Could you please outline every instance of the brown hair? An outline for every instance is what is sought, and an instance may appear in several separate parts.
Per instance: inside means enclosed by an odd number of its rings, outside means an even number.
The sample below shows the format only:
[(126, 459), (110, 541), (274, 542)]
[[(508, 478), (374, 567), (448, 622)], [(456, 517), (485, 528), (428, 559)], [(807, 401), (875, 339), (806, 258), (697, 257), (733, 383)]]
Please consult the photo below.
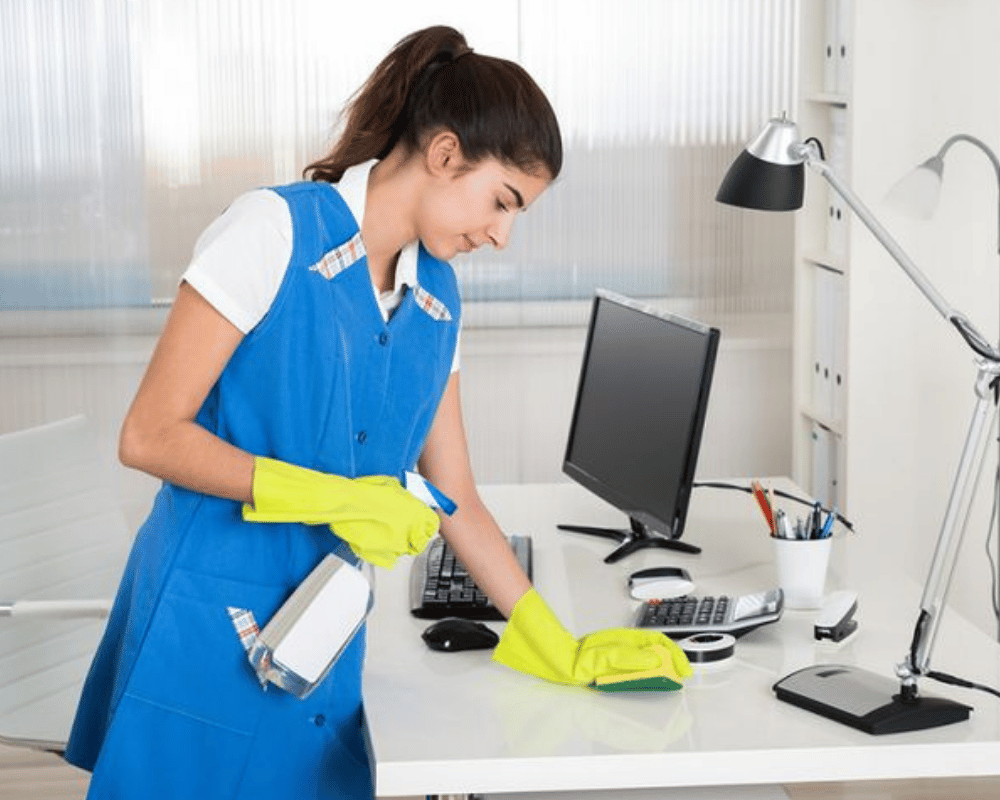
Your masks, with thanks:
[(464, 158), (474, 164), (490, 156), (532, 174), (544, 169), (554, 181), (562, 167), (562, 144), (556, 116), (543, 92), (523, 68), (511, 61), (473, 53), (460, 32), (445, 25), (419, 30), (399, 41), (346, 106), (346, 125), (340, 139), (328, 155), (305, 168), (303, 175), (315, 181), (338, 182), (347, 168), (373, 158), (383, 158), (400, 142), (412, 153), (419, 150), (428, 135), (445, 129), (457, 135)]

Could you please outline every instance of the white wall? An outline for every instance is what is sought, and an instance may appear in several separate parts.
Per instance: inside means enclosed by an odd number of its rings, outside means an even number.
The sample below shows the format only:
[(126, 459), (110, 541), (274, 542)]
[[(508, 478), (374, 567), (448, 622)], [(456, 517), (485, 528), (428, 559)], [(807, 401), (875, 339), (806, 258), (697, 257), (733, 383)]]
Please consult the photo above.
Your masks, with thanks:
[[(965, 312), (993, 342), (998, 335), (1000, 258), (997, 251), (998, 185), (987, 158), (969, 146), (959, 144), (948, 156), (941, 206), (932, 222), (911, 222), (892, 213), (880, 199), (899, 177), (934, 153), (949, 135), (962, 132), (978, 136), (1000, 151), (1000, 4), (992, 0), (881, 0), (877, 2), (855, 1), (856, 15), (853, 110), (853, 176), (855, 188), (951, 304)], [(851, 312), (848, 489), (851, 512), (863, 536), (877, 537), (896, 552), (914, 577), (924, 580), (972, 408), (974, 370), (970, 351), (855, 218), (852, 223)], [(983, 553), (988, 507), (980, 502), (970, 526), (951, 599), (987, 632), (997, 630), (989, 604), (989, 577)], [(996, 467), (995, 445), (986, 470)]]
[[(463, 333), (462, 378), (463, 405), (474, 469), (480, 482), (542, 482), (566, 480), (561, 471), (586, 331), (583, 327), (469, 330)], [(787, 474), (790, 466), (790, 395), (791, 359), (785, 318), (769, 315), (754, 319), (742, 314), (739, 326), (723, 319), (711, 320), (721, 328), (722, 336), (704, 429), (697, 473), (697, 478), (725, 478)]]

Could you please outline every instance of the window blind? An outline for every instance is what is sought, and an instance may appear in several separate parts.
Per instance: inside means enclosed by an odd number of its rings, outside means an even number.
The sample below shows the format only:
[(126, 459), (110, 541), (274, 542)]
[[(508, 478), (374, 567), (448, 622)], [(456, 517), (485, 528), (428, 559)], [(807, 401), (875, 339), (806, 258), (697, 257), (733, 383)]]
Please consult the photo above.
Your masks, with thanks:
[(500, 0), (485, 6), (463, 2), (347, 4), (318, 0), (220, 0), (208, 4), (197, 0), (50, 0), (0, 5), (2, 77), (0, 160), (3, 235), (0, 239), (0, 308), (138, 306), (172, 295), (198, 233), (242, 190), (298, 179), (303, 166), (329, 148), (342, 105), (396, 40), (418, 27), (445, 21), (464, 31), (474, 49), (519, 60), (548, 92), (563, 126), (567, 163), (561, 179), (515, 227), (512, 245), (502, 253), (483, 253), (455, 262), (468, 302), (498, 303), (582, 299), (599, 284), (635, 296), (686, 298), (703, 308), (774, 311), (790, 308), (791, 219), (734, 212), (713, 202), (715, 189), (729, 161), (764, 118), (791, 108), (796, 92), (795, 58), (798, 0), (604, 0)]

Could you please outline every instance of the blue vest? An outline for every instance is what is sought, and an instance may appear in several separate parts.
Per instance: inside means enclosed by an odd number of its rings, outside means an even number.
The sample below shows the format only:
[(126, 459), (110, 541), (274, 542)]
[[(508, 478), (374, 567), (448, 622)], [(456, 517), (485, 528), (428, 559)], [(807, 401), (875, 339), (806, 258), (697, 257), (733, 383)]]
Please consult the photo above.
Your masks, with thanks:
[[(165, 482), (135, 542), (103, 637), (84, 688), (65, 758), (93, 773), (90, 796), (124, 798), (371, 797), (372, 791), (361, 726), (361, 672), (365, 636), (359, 634), (318, 689), (304, 701), (258, 684), (226, 610), (230, 607), (250, 609), (263, 624), (326, 553), (351, 554), (327, 526), (245, 523), (238, 502), (207, 496)], [(381, 318), (355, 218), (333, 186), (325, 183), (301, 183), (275, 189), (289, 204), (294, 234), (292, 255), (276, 299), (262, 321), (242, 340), (196, 417), (200, 425), (243, 450), (326, 472), (353, 477), (374, 474), (401, 475), (416, 464), (449, 377), (458, 334), (459, 296), (452, 268), (420, 248), (417, 287), (411, 287), (388, 323)]]

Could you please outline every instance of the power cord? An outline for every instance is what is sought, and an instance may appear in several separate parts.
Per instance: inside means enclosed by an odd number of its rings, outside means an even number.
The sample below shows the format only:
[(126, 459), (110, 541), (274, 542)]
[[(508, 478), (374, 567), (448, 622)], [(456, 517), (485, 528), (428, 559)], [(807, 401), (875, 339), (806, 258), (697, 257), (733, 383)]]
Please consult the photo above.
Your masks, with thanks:
[(998, 629), (998, 639), (1000, 639), (1000, 586), (998, 586), (998, 566), (991, 549), (997, 522), (998, 500), (1000, 493), (1000, 463), (998, 467), (994, 482), (993, 503), (986, 537), (985, 548), (990, 569), (991, 587), (990, 599), (994, 615), (997, 621)]
[(818, 150), (820, 159), (825, 162), (825, 154), (824, 149), (822, 143), (818, 138), (814, 137), (810, 137), (805, 139), (803, 143), (806, 144), (814, 143)]
[[(934, 670), (928, 670), (919, 674), (924, 677), (928, 677), (943, 683), (969, 689), (975, 689), (1000, 697), (1000, 691), (986, 685), (980, 684), (942, 672)], [(929, 619), (928, 612), (922, 610), (918, 618), (910, 648), (909, 662), (912, 669), (917, 663), (917, 646), (922, 636), (923, 631)]]
[[(693, 482), (692, 487), (712, 488), (741, 491), (750, 494), (754, 493), (752, 487), (723, 482)], [(772, 491), (775, 496), (790, 500), (811, 508), (815, 507), (815, 501), (794, 495), (776, 489)], [(854, 533), (854, 527), (852, 522), (835, 510), (827, 508), (821, 505), (822, 512), (827, 513), (833, 511), (836, 519), (848, 530)]]
[(982, 691), (1000, 698), (1000, 691), (989, 686), (976, 683), (944, 673), (936, 671), (929, 671), (924, 674), (928, 677), (943, 683), (960, 687)]

